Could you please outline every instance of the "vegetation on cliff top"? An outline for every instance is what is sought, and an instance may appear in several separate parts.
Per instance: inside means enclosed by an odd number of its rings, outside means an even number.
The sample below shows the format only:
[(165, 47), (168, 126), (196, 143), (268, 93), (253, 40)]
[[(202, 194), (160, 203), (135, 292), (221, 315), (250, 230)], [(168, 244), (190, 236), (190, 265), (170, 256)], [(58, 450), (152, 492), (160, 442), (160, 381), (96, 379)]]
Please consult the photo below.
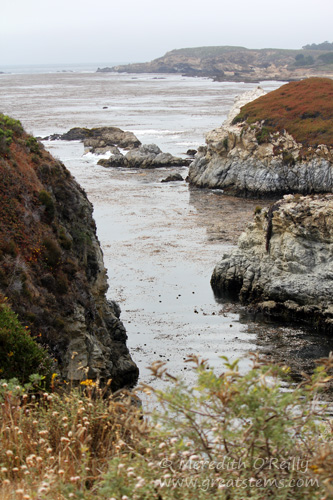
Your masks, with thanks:
[(300, 81), (289, 83), (243, 106), (240, 112), (235, 118), (233, 124), (246, 121), (250, 125), (260, 121), (269, 133), (286, 131), (293, 136), (296, 141), (307, 147), (316, 147), (322, 143), (333, 148), (333, 80), (326, 78), (311, 78)]
[(209, 46), (175, 49), (158, 58), (146, 63), (137, 63), (117, 66), (113, 68), (98, 68), (99, 72), (115, 71), (120, 72), (140, 73), (144, 72), (153, 73), (179, 73), (191, 76), (209, 76), (221, 81), (252, 81), (273, 80), (290, 81), (314, 75), (323, 76), (329, 76), (333, 74), (332, 44), (325, 42), (322, 44), (305, 46), (301, 49), (286, 49), (272, 48), (254, 49), (238, 46)]

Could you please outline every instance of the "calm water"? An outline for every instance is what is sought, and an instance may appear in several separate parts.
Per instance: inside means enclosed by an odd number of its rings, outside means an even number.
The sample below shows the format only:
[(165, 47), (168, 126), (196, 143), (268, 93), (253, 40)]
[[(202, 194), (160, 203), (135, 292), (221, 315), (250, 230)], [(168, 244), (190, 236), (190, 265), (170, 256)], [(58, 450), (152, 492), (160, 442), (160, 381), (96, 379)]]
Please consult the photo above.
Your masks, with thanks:
[[(187, 354), (198, 354), (208, 359), (212, 365), (221, 366), (219, 355), (226, 355), (232, 358), (243, 356), (242, 367), (246, 369), (249, 350), (256, 350), (257, 326), (247, 317), (241, 317), (226, 304), (220, 304), (215, 301), (209, 282), (212, 269), (223, 253), (234, 245), (258, 202), (225, 197), (218, 192), (190, 189), (185, 182), (168, 184), (159, 182), (170, 173), (166, 170), (142, 171), (107, 169), (97, 166), (98, 157), (90, 154), (84, 155), (83, 146), (78, 142), (45, 142), (52, 154), (63, 161), (86, 191), (94, 206), (94, 213), (108, 271), (110, 288), (107, 295), (120, 303), (124, 322), (128, 332), (128, 344), (141, 373), (141, 381), (152, 382), (147, 366), (155, 359), (168, 361), (171, 372), (190, 376), (183, 361)], [(180, 76), (98, 74), (90, 72), (0, 75), (0, 111), (21, 120), (26, 130), (38, 136), (64, 132), (75, 126), (114, 126), (133, 131), (143, 143), (156, 143), (165, 151), (179, 155), (204, 143), (204, 134), (223, 122), (236, 95), (253, 88), (253, 84), (231, 83), (217, 83), (201, 78), (192, 79)], [(290, 334), (298, 335), (297, 330), (282, 328), (279, 335), (288, 340)], [(263, 87), (270, 91), (280, 85), (275, 82), (266, 82)], [(173, 169), (186, 177), (187, 168)], [(260, 335), (262, 340), (266, 327), (261, 325)], [(269, 344), (263, 347), (274, 349), (271, 338)], [(330, 348), (326, 345), (320, 356)]]

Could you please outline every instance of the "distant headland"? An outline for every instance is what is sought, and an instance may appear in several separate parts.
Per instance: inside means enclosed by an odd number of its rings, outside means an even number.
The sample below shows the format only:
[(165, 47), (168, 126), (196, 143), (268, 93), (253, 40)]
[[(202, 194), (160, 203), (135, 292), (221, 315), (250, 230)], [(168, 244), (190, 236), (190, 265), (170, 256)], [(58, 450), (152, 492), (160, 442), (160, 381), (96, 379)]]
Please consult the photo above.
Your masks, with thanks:
[(102, 68), (98, 68), (97, 72), (140, 73), (150, 73), (181, 74), (187, 76), (194, 76), (209, 77), (217, 81), (235, 81), (256, 82), (268, 80), (291, 81), (313, 76), (319, 76), (333, 78), (333, 43), (324, 42), (319, 44), (304, 45), (302, 49), (296, 50), (270, 48), (264, 49), (248, 49), (244, 47), (232, 46), (214, 46), (178, 49), (168, 52), (163, 56), (150, 62), (124, 65)]

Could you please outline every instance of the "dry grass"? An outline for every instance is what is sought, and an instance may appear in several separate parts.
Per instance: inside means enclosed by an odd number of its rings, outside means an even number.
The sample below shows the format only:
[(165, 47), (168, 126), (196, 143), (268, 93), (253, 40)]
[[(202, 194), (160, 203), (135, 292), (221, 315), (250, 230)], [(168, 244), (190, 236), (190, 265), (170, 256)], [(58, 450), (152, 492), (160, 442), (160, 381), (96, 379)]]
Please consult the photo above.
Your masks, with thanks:
[(50, 393), (41, 394), (37, 397), (22, 394), (18, 387), (5, 387), (2, 383), (3, 399), (1, 405), (0, 438), (0, 500), (41, 498), (62, 499), (69, 498), (71, 491), (84, 492), (93, 489), (93, 485), (107, 470), (109, 460), (119, 452), (123, 443), (136, 445), (137, 440), (146, 433), (146, 424), (141, 420), (137, 408), (132, 405), (129, 398), (125, 393), (117, 401), (113, 398), (105, 399), (100, 391), (94, 387), (88, 386), (85, 394), (76, 390), (64, 394)]
[(209, 498), (224, 500), (242, 500), (249, 498), (256, 500), (325, 500), (333, 498), (333, 465), (332, 426), (317, 399), (317, 391), (328, 379), (325, 369), (332, 369), (333, 358), (292, 392), (280, 390), (280, 376), (286, 373), (286, 368), (261, 365), (255, 357), (252, 370), (244, 376), (239, 373), (237, 362), (231, 364), (226, 360), (223, 373), (216, 375), (203, 360), (192, 357), (186, 361), (193, 364), (197, 374), (197, 382), (194, 388), (169, 375), (163, 363), (157, 363), (152, 367), (153, 375), (168, 378), (170, 387), (164, 392), (145, 387), (147, 394), (153, 392), (160, 402), (160, 410), (148, 421), (142, 418), (140, 410), (133, 406), (130, 393), (106, 398), (91, 380), (85, 380), (85, 391), (72, 390), (67, 392), (40, 393), (35, 399), (13, 384), (0, 381), (0, 500), (63, 500), (67, 499), (130, 500), (205, 500)]

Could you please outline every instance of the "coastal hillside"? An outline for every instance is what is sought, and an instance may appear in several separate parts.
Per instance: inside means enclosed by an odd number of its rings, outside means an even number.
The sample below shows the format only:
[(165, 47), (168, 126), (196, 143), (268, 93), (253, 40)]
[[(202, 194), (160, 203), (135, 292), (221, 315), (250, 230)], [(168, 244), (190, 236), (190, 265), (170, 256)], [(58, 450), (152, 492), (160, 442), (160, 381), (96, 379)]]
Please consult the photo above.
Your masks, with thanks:
[(250, 196), (278, 196), (288, 193), (300, 193), (304, 194), (333, 192), (333, 80), (326, 78), (310, 78), (297, 82), (291, 82), (268, 94), (258, 97), (258, 90), (246, 95), (247, 102), (241, 95), (241, 108), (237, 101), (224, 125), (206, 134), (206, 147), (201, 147), (189, 169), (189, 182), (197, 186), (222, 189), (227, 194)]
[(235, 46), (214, 46), (177, 49), (166, 53), (165, 55), (150, 62), (117, 66), (109, 68), (98, 68), (98, 72), (155, 73), (177, 73), (189, 76), (201, 76), (210, 77), (218, 81), (237, 81), (256, 82), (266, 80), (273, 80), (288, 81), (311, 76), (324, 76), (333, 77), (333, 57), (332, 44), (309, 45), (299, 50), (289, 50), (272, 48), (262, 49), (251, 49)]
[[(92, 214), (92, 206), (84, 192), (61, 162), (53, 158), (35, 138), (25, 133), (20, 122), (0, 114), (0, 188), (1, 206), (0, 229), (0, 293), (1, 311), (5, 308), (12, 310), (18, 315), (18, 320), (37, 342), (46, 347), (58, 373), (68, 381), (77, 382), (84, 379), (112, 380), (113, 389), (136, 383), (138, 371), (127, 350), (125, 329), (119, 318), (120, 311), (118, 305), (107, 300), (105, 294), (108, 287), (101, 249), (96, 234), (96, 229)], [(16, 350), (7, 353), (15, 360)]]

